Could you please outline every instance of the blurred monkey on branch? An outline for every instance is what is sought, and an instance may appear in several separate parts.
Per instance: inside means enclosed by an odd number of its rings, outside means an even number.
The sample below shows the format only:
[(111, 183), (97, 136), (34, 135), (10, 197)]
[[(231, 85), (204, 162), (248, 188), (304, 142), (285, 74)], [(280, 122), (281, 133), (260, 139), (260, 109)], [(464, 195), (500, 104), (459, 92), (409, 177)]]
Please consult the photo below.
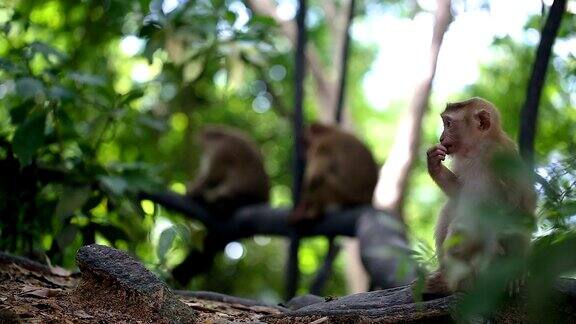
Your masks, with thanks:
[(306, 131), (305, 136), (307, 164), (304, 177), (301, 201), (290, 217), (290, 221), (295, 224), (299, 224), (319, 220), (327, 210), (335, 208), (342, 208), (371, 203), (378, 176), (378, 167), (371, 153), (362, 142), (352, 135), (334, 126), (329, 126), (314, 122)]
[(199, 141), (201, 149), (201, 157), (198, 177), (187, 189), (187, 195), (193, 200), (201, 205), (214, 217), (230, 217), (238, 209), (244, 206), (268, 202), (270, 186), (269, 179), (264, 167), (264, 163), (262, 155), (255, 143), (245, 134), (239, 130), (222, 126), (210, 126), (202, 130), (199, 135)]

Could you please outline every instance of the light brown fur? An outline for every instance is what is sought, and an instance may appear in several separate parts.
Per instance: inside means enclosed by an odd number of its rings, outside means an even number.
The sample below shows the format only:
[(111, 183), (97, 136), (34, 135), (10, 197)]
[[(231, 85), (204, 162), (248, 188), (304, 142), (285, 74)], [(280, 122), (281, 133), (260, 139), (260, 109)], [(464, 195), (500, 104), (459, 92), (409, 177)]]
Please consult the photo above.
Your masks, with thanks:
[[(436, 248), (441, 269), (427, 280), (426, 292), (445, 293), (464, 290), (470, 287), (478, 274), (500, 257), (523, 257), (528, 250), (533, 223), (536, 198), (528, 170), (523, 164), (514, 143), (501, 128), (499, 112), (492, 104), (482, 98), (473, 98), (465, 101), (447, 105), (446, 109), (442, 114), (444, 129), (440, 139), (441, 143), (428, 150), (428, 170), (432, 178), (449, 198), (440, 214), (435, 231)], [(442, 164), (447, 154), (453, 156), (453, 166), (451, 171)]]
[(189, 186), (187, 193), (191, 198), (201, 204), (214, 216), (221, 216), (228, 217), (238, 208), (252, 204), (267, 202), (269, 197), (269, 179), (264, 167), (263, 158), (255, 143), (245, 134), (237, 129), (221, 126), (210, 126), (201, 131), (199, 138), (201, 149), (201, 157), (199, 174), (193, 183)]
[(301, 201), (291, 216), (292, 223), (317, 220), (330, 208), (334, 207), (339, 208), (371, 203), (378, 176), (378, 168), (370, 152), (363, 143), (354, 136), (336, 127), (323, 125), (316, 123), (310, 126), (306, 131), (307, 153), (306, 151), (307, 164), (304, 179)]

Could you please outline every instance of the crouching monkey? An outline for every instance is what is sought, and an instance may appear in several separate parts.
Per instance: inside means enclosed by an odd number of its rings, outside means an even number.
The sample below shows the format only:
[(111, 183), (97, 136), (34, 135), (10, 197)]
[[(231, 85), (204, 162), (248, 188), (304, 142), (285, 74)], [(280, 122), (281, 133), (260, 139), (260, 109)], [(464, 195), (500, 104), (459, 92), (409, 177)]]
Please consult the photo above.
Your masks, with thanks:
[[(430, 176), (448, 197), (448, 201), (440, 213), (435, 232), (436, 249), (440, 267), (426, 282), (425, 293), (444, 294), (469, 289), (479, 273), (501, 258), (517, 258), (527, 255), (534, 223), (534, 213), (536, 196), (528, 169), (522, 162), (514, 143), (502, 130), (499, 113), (492, 103), (480, 98), (473, 98), (465, 101), (448, 104), (441, 115), (444, 127), (439, 143), (427, 151), (427, 163)], [(452, 172), (442, 164), (448, 154), (453, 160)]]
[(268, 202), (269, 196), (269, 179), (264, 167), (263, 158), (255, 143), (246, 135), (238, 130), (221, 126), (212, 126), (204, 129), (199, 135), (199, 140), (201, 148), (201, 157), (198, 177), (188, 188), (187, 194), (190, 198), (202, 205), (213, 217), (230, 217), (238, 208), (249, 205)]
[(335, 208), (349, 207), (364, 204), (371, 204), (373, 194), (378, 178), (378, 168), (371, 153), (362, 142), (352, 135), (336, 127), (314, 123), (307, 129), (305, 134), (307, 167), (305, 171), (302, 195), (300, 202), (291, 215), (290, 220), (293, 224), (319, 220), (328, 209)]

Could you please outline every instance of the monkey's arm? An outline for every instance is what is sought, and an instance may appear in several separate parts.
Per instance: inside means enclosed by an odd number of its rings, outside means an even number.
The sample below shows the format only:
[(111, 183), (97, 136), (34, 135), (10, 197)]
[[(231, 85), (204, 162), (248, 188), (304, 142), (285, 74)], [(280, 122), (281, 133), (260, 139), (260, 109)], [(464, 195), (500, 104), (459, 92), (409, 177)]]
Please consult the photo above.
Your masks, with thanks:
[(458, 178), (454, 173), (444, 166), (442, 165), (440, 171), (435, 174), (431, 174), (432, 178), (435, 182), (446, 195), (450, 197), (454, 197), (460, 189), (461, 184)]
[(210, 201), (211, 200), (208, 196), (213, 196), (211, 192), (220, 190), (218, 188), (222, 186), (222, 184), (226, 179), (226, 171), (218, 160), (214, 160), (207, 163), (201, 167), (201, 172), (195, 180), (189, 187), (186, 194), (193, 197), (198, 196), (202, 196), (206, 199)]
[(442, 145), (438, 144), (427, 151), (427, 161), (428, 171), (430, 175), (440, 188), (447, 196), (451, 197), (455, 196), (460, 189), (461, 185), (457, 176), (442, 164), (445, 159), (447, 152), (446, 148)]

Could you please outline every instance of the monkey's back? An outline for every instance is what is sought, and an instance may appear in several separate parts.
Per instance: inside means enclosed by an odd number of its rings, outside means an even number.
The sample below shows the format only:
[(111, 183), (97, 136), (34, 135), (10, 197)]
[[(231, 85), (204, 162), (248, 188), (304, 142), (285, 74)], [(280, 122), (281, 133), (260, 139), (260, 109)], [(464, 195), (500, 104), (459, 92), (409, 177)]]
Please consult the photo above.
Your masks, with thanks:
[(378, 176), (378, 167), (371, 153), (365, 145), (358, 139), (354, 136), (343, 131), (335, 129), (332, 136), (326, 136), (320, 139), (318, 145), (320, 149), (324, 148), (329, 151), (335, 162), (337, 175), (340, 182), (348, 193), (349, 201), (344, 203), (357, 204), (371, 203)]
[(205, 134), (211, 134), (216, 140), (210, 141), (211, 149), (218, 158), (223, 160), (223, 165), (229, 166), (228, 170), (230, 179), (233, 185), (234, 194), (255, 203), (260, 202), (267, 202), (269, 198), (269, 192), (270, 186), (268, 174), (266, 172), (262, 154), (257, 145), (252, 139), (243, 132), (232, 128), (221, 126), (212, 126), (204, 131)]

